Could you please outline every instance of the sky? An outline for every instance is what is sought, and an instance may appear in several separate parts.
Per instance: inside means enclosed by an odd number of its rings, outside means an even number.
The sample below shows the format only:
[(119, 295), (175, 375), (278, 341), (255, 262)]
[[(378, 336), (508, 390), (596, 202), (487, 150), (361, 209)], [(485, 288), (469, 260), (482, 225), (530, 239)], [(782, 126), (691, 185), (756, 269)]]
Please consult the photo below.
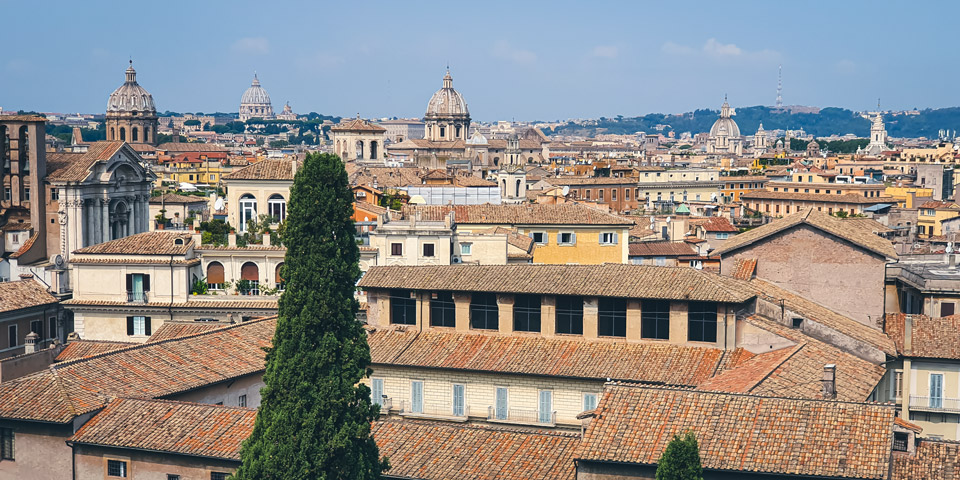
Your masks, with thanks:
[(422, 117), (431, 94), (440, 88), (447, 64), (474, 120), (557, 120), (685, 112), (700, 108), (718, 109), (726, 94), (732, 107), (775, 104), (778, 66), (783, 67), (783, 100), (786, 105), (836, 106), (858, 110), (875, 109), (878, 97), (884, 110), (960, 106), (960, 65), (955, 56), (955, 22), (960, 16), (960, 2), (811, 1), (717, 2), (488, 1), (482, 2), (375, 1), (353, 2), (226, 1), (171, 2), (46, 2), (4, 2), (3, 14), (19, 20), (0, 24), (0, 108), (55, 112), (103, 113), (109, 94), (122, 83), (128, 59), (133, 59), (140, 85), (150, 91), (160, 112), (236, 112), (255, 71), (278, 112), (288, 100), (295, 112), (364, 117)]

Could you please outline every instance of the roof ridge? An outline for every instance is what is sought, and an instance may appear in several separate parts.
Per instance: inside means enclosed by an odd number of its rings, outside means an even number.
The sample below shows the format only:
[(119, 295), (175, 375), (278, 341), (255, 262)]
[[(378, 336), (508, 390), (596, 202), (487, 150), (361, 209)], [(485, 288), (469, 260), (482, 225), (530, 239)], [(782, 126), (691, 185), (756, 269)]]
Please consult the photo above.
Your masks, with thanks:
[(846, 404), (866, 406), (874, 406), (890, 408), (896, 408), (895, 404), (889, 403), (873, 402), (865, 401), (861, 402), (848, 400), (816, 398), (806, 397), (793, 397), (781, 395), (764, 395), (742, 392), (733, 392), (714, 390), (702, 390), (693, 388), (631, 382), (617, 381), (605, 382), (605, 385), (612, 385), (620, 387), (624, 387), (684, 392), (700, 394), (721, 395), (727, 395), (743, 397), (750, 397), (760, 399), (775, 399), (816, 402), (821, 403), (842, 404)]
[[(807, 345), (807, 342), (801, 342), (794, 346), (790, 347), (792, 351), (767, 371), (768, 372), (755, 382), (747, 390), (748, 393), (766, 380), (781, 366), (794, 356)], [(767, 352), (771, 354), (775, 352)]]
[(129, 401), (149, 403), (160, 403), (176, 405), (201, 407), (215, 409), (225, 409), (245, 411), (257, 411), (257, 408), (217, 404), (213, 404), (157, 398), (143, 398), (124, 396), (113, 397), (110, 403), (121, 401)]
[(385, 424), (424, 426), (441, 427), (456, 430), (467, 429), (471, 430), (526, 434), (533, 434), (559, 437), (580, 438), (581, 434), (576, 432), (539, 429), (527, 429), (520, 427), (516, 427), (487, 424), (461, 423), (454, 423), (432, 420), (410, 419), (388, 419), (375, 421), (374, 423)]

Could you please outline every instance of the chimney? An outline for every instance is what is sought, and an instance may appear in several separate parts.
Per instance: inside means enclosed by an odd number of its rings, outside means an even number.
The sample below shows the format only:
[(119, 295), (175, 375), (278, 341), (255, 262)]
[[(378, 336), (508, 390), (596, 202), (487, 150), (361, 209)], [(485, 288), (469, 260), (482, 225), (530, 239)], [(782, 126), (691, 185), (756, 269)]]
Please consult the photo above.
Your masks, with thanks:
[(836, 364), (828, 364), (824, 366), (822, 384), (822, 397), (825, 399), (836, 399)]
[(904, 331), (903, 352), (906, 356), (912, 354), (912, 341), (913, 319), (913, 315), (905, 315), (904, 324)]
[(271, 244), (271, 234), (269, 229), (263, 233), (262, 238), (262, 245), (265, 246), (270, 246)]
[(234, 232), (230, 232), (228, 236), (228, 246), (231, 247), (236, 247), (236, 233)]
[(202, 244), (202, 235), (199, 231), (195, 231), (192, 235), (192, 241), (194, 245), (194, 248), (199, 248)]
[(298, 169), (298, 161), (295, 157), (293, 161), (292, 160), (292, 164), (291, 171), (293, 176), (295, 177), (296, 174)]
[(25, 338), (24, 354), (30, 354), (35, 353), (37, 349), (37, 343), (39, 339), (39, 335), (34, 332), (29, 333)]

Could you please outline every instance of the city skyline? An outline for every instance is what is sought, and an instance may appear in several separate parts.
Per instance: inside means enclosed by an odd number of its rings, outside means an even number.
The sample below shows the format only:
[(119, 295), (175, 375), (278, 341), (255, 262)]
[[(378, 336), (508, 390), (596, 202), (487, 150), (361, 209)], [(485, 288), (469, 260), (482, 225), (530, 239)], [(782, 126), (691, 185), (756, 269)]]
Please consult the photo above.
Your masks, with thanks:
[[(93, 12), (81, 5), (60, 5), (45, 17), (47, 35), (38, 36), (28, 23), (11, 23), (0, 35), (11, 38), (36, 35), (1, 60), (0, 108), (89, 113), (103, 112), (108, 94), (121, 84), (128, 59), (132, 59), (141, 84), (153, 95), (160, 112), (234, 112), (255, 71), (278, 111), (289, 100), (295, 112), (368, 117), (421, 117), (431, 94), (439, 88), (447, 65), (475, 120), (556, 120), (684, 112), (702, 108), (718, 109), (727, 94), (733, 107), (775, 104), (779, 65), (783, 65), (783, 101), (785, 105), (835, 106), (857, 110), (875, 109), (878, 96), (884, 109), (942, 108), (960, 104), (948, 83), (958, 67), (943, 59), (934, 32), (946, 30), (954, 5), (912, 9), (892, 15), (889, 5), (863, 2), (819, 4), (804, 10), (757, 2), (740, 3), (736, 8), (710, 3), (683, 10), (662, 5), (603, 4), (588, 10), (572, 3), (493, 4), (406, 9), (392, 3), (361, 10), (347, 5), (289, 5), (296, 15), (266, 11), (258, 4), (210, 3), (159, 9), (143, 19), (122, 11)], [(938, 74), (918, 74), (905, 67), (893, 68), (899, 57)], [(14, 4), (7, 7), (14, 16), (27, 13), (28, 5)], [(118, 36), (115, 26), (134, 21), (136, 28), (123, 27), (126, 33)], [(69, 56), (49, 58), (68, 42)]]

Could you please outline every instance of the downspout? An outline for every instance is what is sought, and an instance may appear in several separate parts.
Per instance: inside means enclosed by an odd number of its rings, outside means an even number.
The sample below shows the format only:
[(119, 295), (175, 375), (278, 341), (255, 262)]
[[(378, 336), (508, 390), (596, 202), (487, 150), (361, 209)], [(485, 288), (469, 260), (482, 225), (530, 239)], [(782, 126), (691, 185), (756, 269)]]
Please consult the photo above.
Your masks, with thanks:
[(75, 445), (71, 442), (67, 442), (71, 449), (71, 457), (72, 479), (75, 480), (77, 479), (76, 468), (76, 464)]
[[(174, 300), (174, 267), (173, 269), (174, 261), (174, 254), (170, 254), (170, 281), (171, 285), (170, 296), (170, 300), (168, 308), (171, 323), (174, 320), (172, 307)], [(189, 281), (189, 275), (188, 278)]]

